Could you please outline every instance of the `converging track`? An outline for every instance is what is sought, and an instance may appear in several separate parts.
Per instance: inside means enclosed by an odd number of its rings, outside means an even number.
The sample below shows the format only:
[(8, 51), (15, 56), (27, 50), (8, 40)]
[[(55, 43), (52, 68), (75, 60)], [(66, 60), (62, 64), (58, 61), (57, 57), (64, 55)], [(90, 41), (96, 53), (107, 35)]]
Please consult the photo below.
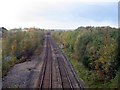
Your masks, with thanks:
[(51, 37), (50, 33), (47, 33), (45, 37), (45, 53), (44, 60), (42, 68), (40, 75), (39, 80), (37, 87), (37, 88), (41, 89), (46, 88), (52, 89), (53, 88), (59, 88), (63, 89), (67, 88), (72, 89), (78, 89), (82, 90), (84, 87), (83, 83), (79, 79), (76, 74), (76, 73), (73, 68), (71, 64), (67, 59), (59, 48)]

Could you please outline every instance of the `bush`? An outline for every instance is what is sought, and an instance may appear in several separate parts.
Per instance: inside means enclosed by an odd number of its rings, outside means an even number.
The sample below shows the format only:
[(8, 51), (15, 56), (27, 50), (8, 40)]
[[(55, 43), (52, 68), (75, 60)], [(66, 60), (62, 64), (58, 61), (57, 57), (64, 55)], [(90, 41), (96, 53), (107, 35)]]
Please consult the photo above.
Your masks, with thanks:
[[(113, 83), (117, 83), (109, 81), (113, 79), (116, 77), (118, 70), (118, 69), (120, 66), (119, 56), (118, 53), (120, 49), (118, 49), (118, 29), (109, 27), (80, 27), (73, 31), (59, 32), (55, 32), (53, 33), (53, 37), (58, 41), (56, 42), (63, 43), (64, 45), (64, 50), (65, 48), (68, 53), (71, 53), (70, 57), (77, 60), (78, 62), (83, 64), (88, 70), (93, 72), (99, 77), (95, 79), (97, 80), (96, 81), (104, 84), (105, 83), (109, 82)], [(61, 34), (56, 34), (59, 33)]]
[(38, 47), (41, 48), (42, 48), (43, 42), (43, 31), (41, 30), (34, 29), (34, 30), (26, 32), (24, 31), (19, 31), (19, 30), (15, 32), (13, 31), (9, 31), (6, 33), (6, 37), (4, 39), (3, 37), (2, 43), (3, 41), (2, 45), (3, 43), (2, 47), (3, 45), (2, 50), (2, 61), (3, 67), (2, 65), (3, 72), (5, 72), (12, 66), (17, 62), (19, 61), (20, 63), (21, 58), (29, 58), (34, 52)]

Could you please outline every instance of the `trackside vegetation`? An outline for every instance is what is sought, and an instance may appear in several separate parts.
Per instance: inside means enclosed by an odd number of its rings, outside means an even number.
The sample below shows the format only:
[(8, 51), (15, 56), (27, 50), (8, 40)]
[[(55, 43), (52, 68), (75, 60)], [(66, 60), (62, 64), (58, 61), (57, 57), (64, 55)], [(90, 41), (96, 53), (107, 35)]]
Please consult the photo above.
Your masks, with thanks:
[(118, 40), (119, 34), (118, 29), (107, 26), (108, 27), (78, 27), (76, 30), (72, 31), (56, 31), (52, 33), (53, 37), (66, 54), (70, 61), (71, 62), (78, 73), (79, 77), (84, 81), (87, 87), (96, 88), (115, 88), (120, 87), (120, 58), (118, 54), (119, 50)]
[(4, 34), (4, 38), (2, 38), (2, 76), (6, 75), (8, 71), (10, 68), (11, 67), (17, 63), (19, 63), (25, 61), (33, 55), (36, 49), (39, 49), (40, 53), (42, 51), (43, 41), (43, 39), (44, 31), (39, 29), (31, 28), (26, 31), (16, 30), (11, 30), (7, 31), (5, 35)]

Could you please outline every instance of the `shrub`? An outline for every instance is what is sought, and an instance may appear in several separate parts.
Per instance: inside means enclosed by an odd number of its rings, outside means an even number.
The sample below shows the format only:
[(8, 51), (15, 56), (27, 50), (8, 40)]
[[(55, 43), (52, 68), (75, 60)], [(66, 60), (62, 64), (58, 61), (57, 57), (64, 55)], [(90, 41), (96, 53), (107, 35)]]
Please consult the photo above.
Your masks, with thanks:
[(17, 62), (21, 60), (21, 58), (29, 58), (34, 52), (38, 47), (41, 48), (42, 48), (43, 42), (43, 31), (41, 30), (34, 29), (34, 30), (26, 32), (25, 31), (21, 31), (19, 30), (15, 32), (11, 31), (9, 31), (6, 33), (6, 37), (4, 39), (3, 37), (2, 43), (3, 41), (2, 45), (3, 43), (2, 47), (3, 45), (2, 50), (2, 56), (3, 72), (6, 72), (10, 67), (11, 66), (12, 66)]

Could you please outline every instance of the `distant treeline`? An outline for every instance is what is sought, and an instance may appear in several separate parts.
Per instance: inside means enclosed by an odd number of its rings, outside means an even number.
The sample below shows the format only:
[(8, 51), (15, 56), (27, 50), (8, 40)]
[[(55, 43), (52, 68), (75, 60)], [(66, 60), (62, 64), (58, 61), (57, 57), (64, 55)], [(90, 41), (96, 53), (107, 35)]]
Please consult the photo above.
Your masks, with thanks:
[[(62, 45), (65, 51), (69, 53), (69, 57), (74, 59), (75, 60), (76, 60), (84, 66), (89, 71), (90, 71), (94, 72), (97, 77), (96, 77), (95, 81), (102, 83), (110, 82), (111, 80), (116, 79), (113, 83), (117, 82), (118, 84), (118, 79), (120, 75), (120, 58), (118, 54), (119, 54), (120, 50), (118, 43), (118, 38), (119, 34), (118, 29), (109, 27), (80, 27), (73, 31), (57, 31), (53, 33), (53, 36), (56, 41), (61, 45)], [(113, 86), (115, 86), (114, 84)]]

